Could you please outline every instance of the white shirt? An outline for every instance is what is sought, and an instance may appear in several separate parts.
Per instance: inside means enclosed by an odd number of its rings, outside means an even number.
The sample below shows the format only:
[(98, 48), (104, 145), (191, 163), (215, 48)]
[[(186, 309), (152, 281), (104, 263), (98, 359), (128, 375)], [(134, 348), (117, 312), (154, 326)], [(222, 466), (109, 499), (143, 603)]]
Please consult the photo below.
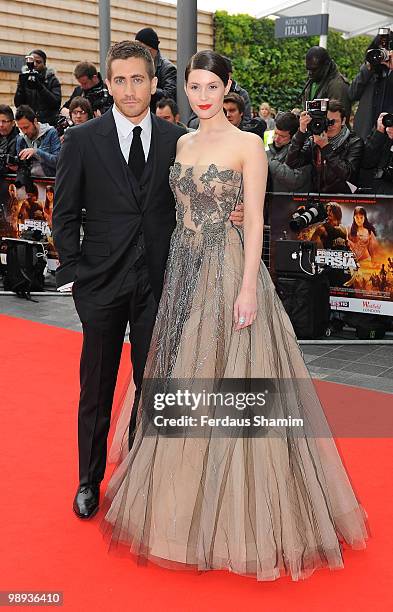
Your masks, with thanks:
[[(133, 129), (138, 125), (141, 127), (141, 140), (146, 162), (148, 157), (150, 148), (152, 127), (151, 115), (149, 111), (142, 121), (138, 124), (134, 124), (123, 115), (120, 112), (113, 104), (112, 110), (118, 136), (120, 147), (127, 165), (133, 136)], [(71, 292), (73, 281), (62, 286), (57, 289), (60, 292)]]
[(120, 112), (114, 104), (112, 110), (113, 115), (116, 126), (120, 147), (126, 163), (128, 163), (129, 156), (133, 135), (133, 129), (137, 125), (142, 128), (141, 135), (141, 140), (146, 162), (148, 157), (150, 148), (152, 128), (152, 124), (150, 110), (138, 125), (134, 124), (122, 114)]

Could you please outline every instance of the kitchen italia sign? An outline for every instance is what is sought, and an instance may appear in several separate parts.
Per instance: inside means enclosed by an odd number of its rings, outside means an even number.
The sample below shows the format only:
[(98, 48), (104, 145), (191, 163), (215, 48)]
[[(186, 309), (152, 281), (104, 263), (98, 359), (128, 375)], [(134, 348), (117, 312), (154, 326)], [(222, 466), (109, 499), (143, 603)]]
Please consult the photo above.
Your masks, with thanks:
[(286, 17), (278, 18), (275, 22), (275, 38), (292, 38), (328, 34), (328, 24), (329, 14), (321, 14), (319, 15), (293, 17)]

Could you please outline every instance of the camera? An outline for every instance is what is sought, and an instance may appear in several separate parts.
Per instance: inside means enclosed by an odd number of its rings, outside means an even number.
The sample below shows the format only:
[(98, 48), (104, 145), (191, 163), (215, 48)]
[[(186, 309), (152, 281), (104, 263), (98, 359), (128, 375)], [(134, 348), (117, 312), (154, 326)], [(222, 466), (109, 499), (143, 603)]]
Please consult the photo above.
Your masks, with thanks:
[(0, 157), (0, 167), (3, 171), (7, 166), (17, 166), (17, 170), (15, 179), (14, 184), (18, 188), (25, 186), (26, 190), (31, 189), (33, 182), (31, 178), (31, 171), (33, 160), (29, 159), (23, 160), (18, 157), (7, 154), (2, 154)]
[(390, 54), (389, 52), (392, 47), (392, 34), (390, 28), (380, 28), (378, 31), (378, 35), (380, 40), (379, 47), (375, 49), (371, 49), (367, 51), (365, 60), (372, 66), (377, 66), (385, 62), (389, 61)]
[(86, 90), (83, 94), (91, 104), (93, 112), (99, 110), (102, 114), (107, 111), (112, 104), (110, 96), (108, 91), (103, 85), (99, 88), (95, 88), (95, 87), (90, 90)]
[(326, 99), (315, 99), (311, 101), (306, 101), (306, 109), (305, 109), (311, 118), (311, 121), (308, 125), (308, 132), (314, 135), (319, 135), (327, 131), (328, 127), (334, 123), (327, 118), (327, 113), (328, 109), (329, 99), (325, 98)]
[(19, 75), (21, 80), (24, 85), (30, 88), (36, 88), (38, 79), (39, 73), (34, 67), (34, 58), (31, 56), (26, 56), (25, 59), (27, 68), (27, 72), (23, 72)]
[(382, 173), (382, 179), (391, 183), (393, 183), (393, 163), (391, 162), (389, 162), (383, 170)]
[(68, 128), (72, 126), (73, 124), (71, 120), (67, 117), (63, 115), (59, 115), (56, 119), (55, 127), (59, 137), (63, 136)]
[(326, 219), (327, 215), (325, 206), (318, 199), (308, 198), (305, 204), (298, 207), (292, 215), (289, 224), (291, 231), (298, 232), (312, 224)]
[(382, 123), (386, 129), (388, 127), (393, 127), (393, 114), (391, 113), (387, 113), (383, 116), (382, 121)]

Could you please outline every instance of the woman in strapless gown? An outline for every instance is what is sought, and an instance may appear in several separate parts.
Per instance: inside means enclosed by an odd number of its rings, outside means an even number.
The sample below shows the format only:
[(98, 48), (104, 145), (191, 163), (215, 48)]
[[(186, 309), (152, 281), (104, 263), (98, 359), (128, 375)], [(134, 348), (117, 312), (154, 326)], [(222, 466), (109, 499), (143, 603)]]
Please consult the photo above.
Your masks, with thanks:
[[(163, 290), (147, 361), (133, 449), (124, 453), (111, 478), (104, 501), (105, 515), (102, 527), (110, 539), (111, 547), (125, 547), (140, 564), (149, 560), (170, 568), (203, 570), (223, 569), (262, 580), (274, 580), (285, 574), (296, 580), (305, 578), (318, 568), (342, 569), (344, 543), (361, 550), (367, 538), (366, 515), (353, 490), (331, 434), (289, 320), (264, 264), (260, 262), (262, 235), (255, 250), (257, 259), (255, 310), (241, 298), (246, 259), (251, 260), (246, 241), (251, 234), (248, 208), (252, 205), (249, 162), (238, 168), (239, 153), (245, 142), (250, 156), (261, 159), (260, 177), (255, 177), (255, 189), (265, 189), (266, 163), (258, 137), (238, 132), (228, 122), (228, 135), (221, 104), (220, 117), (213, 116), (215, 98), (229, 88), (228, 76), (222, 58), (213, 52), (201, 52), (192, 57), (185, 76), (192, 109), (199, 114), (202, 132), (182, 136), (169, 180), (176, 199), (177, 225), (172, 237)], [(263, 433), (250, 435), (250, 427), (237, 420), (233, 429), (219, 429), (210, 422), (195, 432), (191, 426), (162, 427), (154, 421), (155, 393), (180, 388), (217, 390), (224, 381), (261, 381), (274, 381), (275, 396), (268, 416), (302, 417), (304, 424), (299, 435), (296, 427), (268, 425)], [(222, 128), (233, 164), (228, 163), (212, 149), (210, 155), (219, 161), (205, 164), (198, 145), (212, 116), (215, 129)], [(245, 213), (244, 233), (228, 221), (232, 209), (244, 198)], [(196, 104), (193, 98), (219, 80), (221, 84), (211, 94), (212, 106)], [(171, 416), (185, 415), (184, 408), (171, 408)], [(195, 93), (189, 93), (190, 83), (195, 85)], [(208, 417), (218, 413), (207, 408)], [(231, 145), (239, 139), (239, 150)], [(126, 408), (132, 399), (126, 396)]]

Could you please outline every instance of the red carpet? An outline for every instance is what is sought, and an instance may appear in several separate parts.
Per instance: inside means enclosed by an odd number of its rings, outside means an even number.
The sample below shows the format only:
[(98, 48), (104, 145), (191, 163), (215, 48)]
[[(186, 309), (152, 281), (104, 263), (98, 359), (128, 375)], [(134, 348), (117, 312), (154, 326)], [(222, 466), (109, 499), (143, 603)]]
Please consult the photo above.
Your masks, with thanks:
[[(307, 580), (296, 583), (287, 578), (265, 584), (224, 572), (210, 572), (199, 575), (162, 569), (154, 566), (138, 567), (130, 560), (108, 555), (98, 527), (101, 515), (86, 523), (77, 520), (70, 509), (77, 482), (76, 413), (78, 390), (78, 366), (81, 337), (78, 333), (0, 315), (0, 344), (1, 372), (0, 385), (1, 429), (0, 433), (1, 515), (0, 591), (64, 591), (64, 610), (96, 612), (132, 610), (181, 612), (200, 611), (266, 610), (300, 612), (333, 610), (349, 612), (391, 611), (393, 607), (393, 571), (391, 563), (393, 525), (392, 494), (393, 439), (341, 439), (338, 444), (356, 491), (369, 516), (371, 537), (366, 551), (344, 550), (345, 569), (337, 571), (320, 570)], [(325, 405), (354, 405), (393, 408), (392, 395), (319, 382), (317, 388)], [(128, 370), (128, 354), (124, 354), (119, 387)]]

